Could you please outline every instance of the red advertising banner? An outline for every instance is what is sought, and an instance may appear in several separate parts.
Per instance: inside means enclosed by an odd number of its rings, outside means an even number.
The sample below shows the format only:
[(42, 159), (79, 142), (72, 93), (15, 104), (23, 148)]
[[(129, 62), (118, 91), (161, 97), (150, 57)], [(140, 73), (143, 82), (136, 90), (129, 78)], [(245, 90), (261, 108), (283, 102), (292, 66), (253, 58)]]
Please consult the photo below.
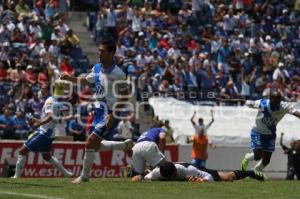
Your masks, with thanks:
[[(122, 151), (108, 151), (106, 152), (100, 152), (96, 153), (95, 160), (91, 173), (92, 177), (121, 177), (121, 168), (131, 163), (131, 159)], [(81, 171), (84, 155), (84, 143), (68, 142), (54, 142), (52, 146), (52, 151), (53, 155), (62, 163), (64, 167), (73, 172), (75, 176), (79, 176)], [(43, 160), (41, 154), (30, 153), (27, 157), (25, 166), (23, 170), (22, 177), (62, 177), (62, 174), (56, 170), (53, 166)], [(18, 157), (18, 150), (22, 145), (24, 143), (17, 141), (0, 141), (0, 174), (2, 174), (3, 164), (7, 157)], [(178, 145), (171, 145), (166, 147), (165, 154), (168, 160), (174, 161), (178, 161)]]

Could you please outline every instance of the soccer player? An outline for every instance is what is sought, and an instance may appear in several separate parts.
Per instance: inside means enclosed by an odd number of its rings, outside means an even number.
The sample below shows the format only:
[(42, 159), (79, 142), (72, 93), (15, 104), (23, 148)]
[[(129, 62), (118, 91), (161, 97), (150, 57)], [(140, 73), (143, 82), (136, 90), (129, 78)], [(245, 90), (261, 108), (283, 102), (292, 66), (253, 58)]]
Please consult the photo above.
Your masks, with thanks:
[(258, 114), (257, 112), (255, 124), (251, 132), (251, 147), (253, 152), (245, 154), (245, 156), (241, 164), (241, 167), (243, 171), (247, 170), (250, 161), (258, 161), (253, 170), (261, 171), (269, 164), (272, 154), (275, 149), (276, 133), (276, 127), (279, 121), (283, 118), (286, 113), (291, 114), (299, 118), (300, 118), (300, 113), (292, 107), (286, 102), (282, 102), (282, 98), (281, 94), (278, 90), (274, 90), (270, 92), (270, 99), (263, 99), (255, 101), (246, 101), (246, 105), (252, 108), (258, 109)]
[(151, 167), (154, 168), (159, 165), (166, 161), (164, 154), (163, 155), (166, 143), (166, 134), (164, 129), (162, 128), (150, 128), (149, 130), (145, 132), (138, 138), (137, 142), (133, 148), (132, 149), (133, 152), (132, 157), (132, 167), (133, 165), (132, 171), (133, 181), (136, 179), (140, 179), (144, 176), (145, 172), (145, 170), (146, 162), (150, 164)]
[[(109, 40), (103, 40), (100, 44), (98, 49), (99, 53), (100, 62), (94, 65), (91, 72), (86, 76), (74, 77), (67, 74), (62, 74), (61, 79), (73, 82), (82, 85), (86, 85), (90, 87), (94, 86), (96, 90), (95, 97), (95, 110), (93, 122), (94, 128), (90, 131), (92, 132), (88, 138), (85, 145), (85, 153), (83, 165), (83, 169), (80, 176), (72, 181), (72, 183), (89, 182), (89, 174), (93, 165), (96, 151), (117, 150), (127, 150), (132, 148), (132, 140), (125, 140), (124, 142), (106, 141), (101, 141), (108, 137), (110, 130), (116, 127), (118, 123), (114, 116), (116, 114), (113, 108), (114, 103), (119, 102), (123, 102), (127, 100), (124, 96), (128, 91), (128, 87), (125, 81), (126, 76), (122, 70), (114, 63), (114, 55), (116, 51), (116, 44)], [(113, 90), (116, 86), (118, 96), (115, 96)], [(122, 84), (115, 85), (115, 82), (123, 80)], [(115, 108), (122, 108), (119, 106), (115, 106)]]
[(201, 182), (224, 181), (230, 181), (239, 180), (248, 177), (258, 180), (263, 181), (268, 179), (263, 173), (256, 171), (238, 171), (240, 170), (225, 172), (203, 168), (205, 167), (198, 168), (188, 163), (180, 163), (164, 162), (158, 167), (153, 170), (144, 177), (145, 180), (156, 181), (156, 180), (175, 181), (184, 181)]
[(51, 149), (52, 143), (54, 139), (54, 129), (58, 123), (62, 119), (61, 115), (67, 110), (66, 106), (60, 101), (65, 100), (64, 97), (65, 86), (68, 84), (64, 81), (56, 80), (54, 84), (54, 92), (53, 96), (48, 97), (43, 106), (41, 115), (41, 119), (32, 118), (29, 120), (33, 123), (32, 128), (37, 129), (34, 134), (32, 134), (26, 142), (21, 148), (19, 152), (17, 163), (16, 162), (15, 175), (11, 178), (18, 178), (21, 176), (22, 170), (24, 166), (27, 154), (31, 151), (35, 153), (42, 153), (43, 159), (53, 165), (56, 169), (62, 173), (64, 177), (71, 177), (74, 175), (65, 169), (60, 163), (51, 153)]

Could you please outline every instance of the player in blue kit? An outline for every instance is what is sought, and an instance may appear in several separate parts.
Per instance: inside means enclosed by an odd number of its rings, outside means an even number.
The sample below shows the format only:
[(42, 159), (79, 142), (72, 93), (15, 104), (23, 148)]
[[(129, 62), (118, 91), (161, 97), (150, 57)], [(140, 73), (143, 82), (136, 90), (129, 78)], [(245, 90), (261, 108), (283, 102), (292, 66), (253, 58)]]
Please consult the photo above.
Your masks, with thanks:
[(166, 141), (166, 134), (164, 129), (160, 128), (150, 128), (149, 130), (145, 132), (138, 138), (137, 142), (133, 148), (132, 149), (133, 152), (132, 157), (132, 167), (133, 165), (132, 173), (133, 177), (132, 180), (134, 181), (143, 177), (145, 173), (144, 174), (145, 170), (146, 162), (149, 163), (152, 168), (154, 168), (159, 165), (166, 161), (164, 154), (163, 154), (165, 149)]
[(22, 147), (19, 152), (17, 163), (16, 162), (15, 175), (11, 178), (18, 178), (21, 176), (22, 170), (25, 164), (26, 156), (30, 151), (36, 153), (42, 153), (43, 159), (53, 165), (56, 169), (62, 173), (64, 177), (71, 177), (74, 175), (65, 169), (61, 164), (51, 153), (51, 149), (52, 143), (54, 139), (54, 129), (59, 122), (59, 120), (64, 119), (60, 116), (62, 116), (68, 108), (65, 103), (62, 103), (61, 100), (65, 100), (64, 98), (65, 94), (65, 90), (69, 83), (61, 80), (56, 80), (54, 84), (54, 94), (47, 99), (44, 104), (41, 115), (41, 119), (31, 118), (32, 125), (33, 129), (37, 129), (33, 135), (32, 134)]
[[(132, 147), (132, 140), (128, 139), (123, 142), (109, 141), (105, 141), (105, 140), (118, 123), (116, 119), (116, 110), (122, 107), (123, 102), (127, 100), (123, 95), (127, 95), (128, 87), (125, 74), (114, 62), (114, 55), (116, 50), (116, 46), (114, 42), (109, 40), (103, 40), (100, 44), (98, 49), (100, 62), (94, 65), (91, 72), (89, 74), (78, 77), (70, 76), (66, 74), (62, 74), (61, 79), (69, 81), (73, 83), (84, 85), (95, 88), (94, 100), (95, 100), (94, 104), (95, 110), (93, 122), (93, 127), (85, 145), (85, 153), (82, 172), (80, 176), (71, 182), (76, 184), (89, 181), (90, 173), (95, 157), (95, 152), (113, 150), (122, 150), (126, 151)], [(116, 94), (114, 91), (116, 88)]]
[(261, 171), (269, 164), (272, 154), (275, 149), (276, 133), (276, 127), (279, 122), (284, 116), (286, 114), (290, 114), (300, 118), (300, 113), (289, 104), (286, 102), (282, 102), (282, 96), (280, 92), (276, 90), (270, 92), (270, 99), (263, 99), (255, 101), (246, 101), (246, 105), (252, 108), (258, 109), (258, 114), (257, 112), (255, 124), (251, 132), (251, 147), (253, 151), (252, 153), (247, 153), (244, 158), (241, 164), (241, 169), (245, 171), (248, 167), (250, 161), (258, 161), (254, 168), (256, 171)]

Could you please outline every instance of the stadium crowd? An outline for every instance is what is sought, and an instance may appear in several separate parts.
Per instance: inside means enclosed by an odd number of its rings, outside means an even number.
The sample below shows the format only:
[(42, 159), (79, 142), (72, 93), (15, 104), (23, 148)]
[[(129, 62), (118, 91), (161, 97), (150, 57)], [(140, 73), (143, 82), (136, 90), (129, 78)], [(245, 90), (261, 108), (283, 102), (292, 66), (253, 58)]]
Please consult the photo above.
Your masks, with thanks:
[[(0, 107), (1, 111), (0, 120), (0, 138), (5, 139), (26, 139), (28, 134), (32, 130), (27, 121), (27, 117), (34, 117), (39, 118), (44, 102), (50, 95), (50, 83), (57, 79), (61, 73), (66, 73), (78, 75), (89, 69), (89, 64), (87, 59), (82, 52), (80, 46), (80, 40), (76, 34), (70, 29), (66, 22), (68, 6), (67, 1), (49, 0), (50, 1), (39, 0), (33, 1), (19, 0), (15, 1), (9, 0), (1, 1), (0, 12)], [(80, 131), (75, 118), (69, 122), (69, 131), (82, 140), (83, 135), (77, 135)], [(72, 103), (76, 104), (78, 100), (75, 97)]]
[[(92, 31), (94, 42), (99, 42), (104, 38), (110, 37), (117, 42), (116, 62), (134, 83), (138, 101), (147, 101), (150, 96), (172, 96), (180, 100), (197, 101), (206, 101), (240, 99), (257, 99), (268, 95), (270, 88), (277, 88), (281, 90), (286, 101), (299, 101), (300, 54), (299, 1), (259, 0), (229, 0), (225, 1), (215, 0), (147, 0), (114, 1), (90, 0), (81, 2), (94, 10), (88, 12), (89, 22), (87, 28)], [(0, 34), (0, 107), (2, 111), (0, 118), (0, 135), (2, 139), (25, 139), (30, 128), (25, 116), (30, 113), (36, 117), (40, 113), (44, 101), (50, 94), (50, 82), (58, 78), (61, 73), (73, 74), (77, 76), (89, 70), (90, 63), (80, 48), (80, 39), (66, 24), (68, 6), (67, 1), (51, 0), (47, 1), (41, 0), (31, 1), (21, 0), (15, 1), (7, 0), (2, 2)], [(83, 96), (92, 93), (91, 88), (85, 88), (73, 98), (74, 114), (80, 105), (81, 115), (85, 116), (87, 123), (92, 122), (93, 107), (87, 106), (89, 99)], [(68, 124), (67, 131), (82, 141), (89, 128), (81, 125), (75, 116)], [(134, 123), (134, 117), (130, 116), (119, 124), (120, 134), (113, 139), (122, 139), (122, 134), (131, 134)]]
[[(299, 54), (300, 50), (299, 7), (299, 1), (284, 1), (274, 0), (270, 1), (252, 0), (238, 0), (228, 1), (211, 0), (207, 1), (201, 0), (192, 0), (188, 1), (180, 0), (153, 1), (133, 0), (128, 2), (117, 1), (100, 1), (98, 12), (89, 12), (89, 28), (93, 33), (95, 41), (101, 40), (107, 32), (111, 35), (118, 35), (117, 64), (122, 66), (124, 71), (136, 84), (139, 100), (145, 100), (152, 95), (162, 95), (173, 96), (179, 99), (188, 100), (241, 99), (257, 99), (267, 95), (271, 88), (279, 88), (287, 101), (299, 101), (299, 71), (300, 63)], [(113, 32), (114, 28), (118, 29), (117, 33)]]

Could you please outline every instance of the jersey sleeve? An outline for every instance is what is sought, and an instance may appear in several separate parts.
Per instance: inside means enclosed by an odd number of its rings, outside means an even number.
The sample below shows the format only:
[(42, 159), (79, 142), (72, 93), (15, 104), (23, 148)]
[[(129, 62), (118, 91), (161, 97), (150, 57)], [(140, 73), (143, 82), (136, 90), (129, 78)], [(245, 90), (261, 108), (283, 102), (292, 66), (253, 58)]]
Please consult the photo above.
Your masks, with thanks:
[(260, 108), (260, 100), (252, 101), (254, 100), (247, 100), (245, 105), (249, 107), (249, 108), (253, 108), (258, 109)]
[(94, 67), (93, 67), (90, 73), (86, 76), (86, 80), (91, 83), (94, 83), (95, 81), (95, 76), (94, 69), (95, 71)]
[(54, 103), (52, 99), (47, 99), (45, 102), (44, 107), (46, 108), (44, 110), (46, 114), (49, 113), (53, 113), (54, 109), (53, 111), (54, 107)]
[(160, 171), (158, 167), (157, 167), (154, 169), (143, 178), (146, 180), (155, 181), (160, 179), (161, 178)]

